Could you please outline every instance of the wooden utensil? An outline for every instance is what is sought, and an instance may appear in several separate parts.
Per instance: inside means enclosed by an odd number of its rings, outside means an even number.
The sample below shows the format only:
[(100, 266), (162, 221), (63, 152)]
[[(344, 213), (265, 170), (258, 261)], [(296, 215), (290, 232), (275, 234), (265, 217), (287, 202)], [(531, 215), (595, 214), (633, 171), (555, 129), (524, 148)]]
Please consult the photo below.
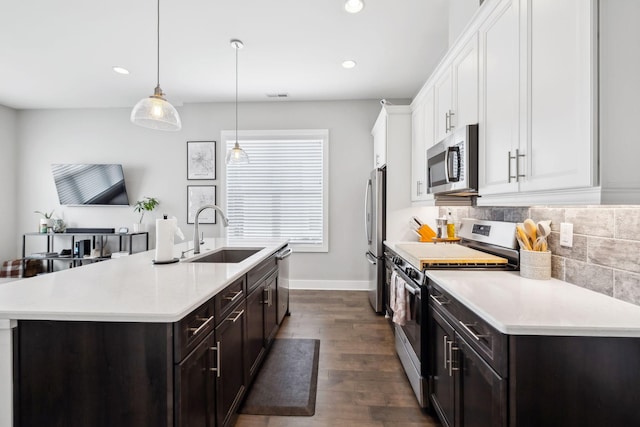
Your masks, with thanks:
[(535, 222), (529, 218), (527, 218), (523, 223), (524, 229), (530, 241), (531, 246), (535, 245), (535, 243), (537, 239), (537, 227)]
[(519, 241), (521, 245), (524, 245), (524, 249), (527, 250), (531, 251), (532, 247), (527, 234), (524, 230), (522, 226), (518, 224), (517, 226), (516, 224), (516, 229), (518, 236), (520, 240)]

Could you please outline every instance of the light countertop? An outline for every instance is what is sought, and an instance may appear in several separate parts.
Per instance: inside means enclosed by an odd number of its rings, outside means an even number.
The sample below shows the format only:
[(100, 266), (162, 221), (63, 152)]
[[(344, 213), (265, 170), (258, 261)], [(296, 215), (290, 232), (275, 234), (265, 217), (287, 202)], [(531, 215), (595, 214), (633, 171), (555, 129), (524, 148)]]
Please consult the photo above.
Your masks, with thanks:
[[(524, 279), (516, 272), (462, 269), (464, 270), (426, 270), (428, 277), (495, 328), (505, 334), (518, 335), (587, 336), (640, 337), (640, 306), (625, 302), (591, 290), (556, 279), (544, 280)], [(404, 257), (407, 253), (397, 250), (398, 244), (407, 242), (384, 242), (388, 247)], [(412, 260), (410, 255), (408, 261), (413, 264), (416, 260)]]
[[(173, 264), (153, 265), (154, 250), (16, 281), (0, 284), (0, 319), (14, 319), (133, 322), (173, 322), (181, 319), (286, 244), (287, 240), (256, 241), (219, 238), (205, 239), (199, 255), (187, 254), (187, 260), (196, 258), (221, 248), (265, 248), (239, 263), (198, 263), (181, 261)], [(174, 246), (174, 256), (179, 257), (183, 249), (192, 248), (192, 242), (185, 242)]]

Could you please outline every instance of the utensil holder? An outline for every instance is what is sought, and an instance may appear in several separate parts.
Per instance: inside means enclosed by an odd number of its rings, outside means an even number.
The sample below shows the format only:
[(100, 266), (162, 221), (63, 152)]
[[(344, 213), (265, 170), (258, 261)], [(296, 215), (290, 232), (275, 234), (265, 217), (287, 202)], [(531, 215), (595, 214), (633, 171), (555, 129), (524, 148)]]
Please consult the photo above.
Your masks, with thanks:
[(540, 280), (549, 280), (551, 277), (551, 252), (530, 251), (521, 249), (520, 252), (520, 276), (526, 278)]

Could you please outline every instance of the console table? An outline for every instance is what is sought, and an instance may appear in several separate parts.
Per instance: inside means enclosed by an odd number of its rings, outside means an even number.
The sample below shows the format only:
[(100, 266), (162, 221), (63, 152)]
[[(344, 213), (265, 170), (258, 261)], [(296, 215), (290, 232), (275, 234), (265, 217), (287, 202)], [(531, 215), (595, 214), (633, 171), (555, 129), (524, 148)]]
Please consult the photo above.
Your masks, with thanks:
[[(22, 248), (22, 259), (36, 259), (46, 261), (46, 272), (53, 272), (53, 261), (68, 261), (70, 268), (82, 265), (85, 262), (92, 262), (110, 259), (110, 255), (105, 257), (105, 246), (110, 239), (118, 239), (117, 247), (119, 252), (125, 250), (129, 254), (134, 253), (134, 240), (142, 240), (144, 251), (148, 250), (149, 244), (149, 232), (123, 233), (34, 233), (23, 233)], [(75, 242), (86, 239), (79, 239), (78, 237), (88, 237), (91, 242), (91, 250), (96, 249), (96, 242), (99, 242), (100, 253), (99, 256), (80, 257), (74, 254)], [(46, 252), (32, 252), (27, 255), (27, 239), (42, 239), (46, 237)], [(55, 248), (56, 240), (65, 240), (62, 246), (63, 249), (69, 249), (71, 254), (62, 256)]]

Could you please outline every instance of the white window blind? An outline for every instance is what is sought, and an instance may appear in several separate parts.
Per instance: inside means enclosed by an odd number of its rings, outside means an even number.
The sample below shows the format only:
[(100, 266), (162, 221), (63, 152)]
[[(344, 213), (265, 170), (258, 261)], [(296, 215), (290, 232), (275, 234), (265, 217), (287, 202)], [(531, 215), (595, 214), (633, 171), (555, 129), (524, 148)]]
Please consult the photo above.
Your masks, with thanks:
[[(228, 237), (255, 238), (287, 238), (297, 251), (327, 251), (326, 194), (327, 190), (326, 161), (327, 131), (302, 131), (298, 133), (291, 131), (285, 134), (248, 135), (244, 133), (238, 137), (240, 145), (246, 152), (250, 160), (249, 165), (226, 165), (226, 209), (230, 224), (227, 230)], [(226, 140), (226, 151), (235, 144), (235, 132), (231, 132)]]

